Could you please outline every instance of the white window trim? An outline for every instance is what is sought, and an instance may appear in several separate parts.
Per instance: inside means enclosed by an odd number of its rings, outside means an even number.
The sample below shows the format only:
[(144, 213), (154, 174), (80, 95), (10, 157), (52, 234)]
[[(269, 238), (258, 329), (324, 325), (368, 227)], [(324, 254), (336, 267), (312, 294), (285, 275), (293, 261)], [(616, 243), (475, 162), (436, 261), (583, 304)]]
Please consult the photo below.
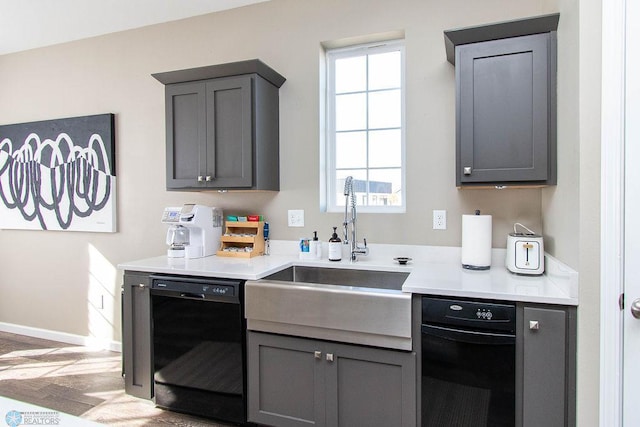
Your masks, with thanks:
[(406, 91), (405, 68), (405, 41), (401, 39), (363, 44), (325, 51), (324, 59), (324, 87), (321, 86), (321, 102), (324, 102), (325, 107), (320, 109), (324, 114), (321, 118), (321, 158), (320, 165), (321, 181), (320, 202), (322, 210), (328, 212), (344, 212), (344, 206), (340, 206), (333, 202), (332, 195), (337, 193), (336, 183), (334, 179), (335, 173), (335, 115), (330, 112), (335, 111), (335, 86), (333, 80), (334, 76), (331, 72), (331, 62), (338, 58), (353, 56), (353, 52), (370, 49), (380, 52), (400, 50), (401, 54), (401, 159), (401, 206), (358, 206), (358, 212), (373, 213), (406, 213), (406, 114), (405, 97)]

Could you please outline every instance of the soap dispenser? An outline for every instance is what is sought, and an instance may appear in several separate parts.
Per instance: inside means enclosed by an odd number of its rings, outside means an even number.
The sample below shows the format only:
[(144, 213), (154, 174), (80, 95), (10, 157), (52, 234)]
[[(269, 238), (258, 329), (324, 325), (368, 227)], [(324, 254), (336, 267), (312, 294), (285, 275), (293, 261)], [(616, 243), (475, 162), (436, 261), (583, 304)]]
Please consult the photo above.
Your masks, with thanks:
[(314, 231), (314, 236), (311, 242), (310, 243), (310, 252), (314, 258), (318, 259), (322, 259), (322, 254), (321, 243), (318, 238), (317, 235), (317, 231)]
[(342, 242), (337, 233), (337, 227), (333, 227), (333, 234), (329, 240), (328, 259), (331, 261), (341, 261), (342, 257)]

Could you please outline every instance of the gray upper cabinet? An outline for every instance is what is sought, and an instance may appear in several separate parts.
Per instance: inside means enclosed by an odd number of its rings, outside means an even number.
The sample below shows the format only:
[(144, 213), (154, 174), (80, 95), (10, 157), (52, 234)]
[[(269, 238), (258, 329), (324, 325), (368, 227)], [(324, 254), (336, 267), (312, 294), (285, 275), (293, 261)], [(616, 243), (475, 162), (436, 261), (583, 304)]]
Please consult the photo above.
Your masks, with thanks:
[(165, 95), (166, 113), (166, 133), (167, 189), (174, 190), (279, 190), (279, 88), (286, 79), (258, 60), (239, 62), (157, 74), (152, 75), (166, 85)]
[(555, 14), (541, 17), (445, 32), (448, 59), (455, 64), (456, 86), (456, 186), (548, 185), (556, 183), (556, 31), (559, 15)]

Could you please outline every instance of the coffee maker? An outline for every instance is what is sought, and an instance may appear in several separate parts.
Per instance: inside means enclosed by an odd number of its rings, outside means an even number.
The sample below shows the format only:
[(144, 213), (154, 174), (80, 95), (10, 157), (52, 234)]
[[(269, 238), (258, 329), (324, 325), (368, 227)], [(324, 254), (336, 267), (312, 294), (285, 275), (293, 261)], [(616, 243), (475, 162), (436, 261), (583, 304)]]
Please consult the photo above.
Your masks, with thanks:
[(200, 258), (214, 255), (220, 244), (223, 222), (223, 213), (221, 209), (195, 204), (186, 204), (180, 208), (165, 208), (161, 222), (170, 224), (167, 234), (166, 242), (169, 246), (167, 256), (171, 258)]

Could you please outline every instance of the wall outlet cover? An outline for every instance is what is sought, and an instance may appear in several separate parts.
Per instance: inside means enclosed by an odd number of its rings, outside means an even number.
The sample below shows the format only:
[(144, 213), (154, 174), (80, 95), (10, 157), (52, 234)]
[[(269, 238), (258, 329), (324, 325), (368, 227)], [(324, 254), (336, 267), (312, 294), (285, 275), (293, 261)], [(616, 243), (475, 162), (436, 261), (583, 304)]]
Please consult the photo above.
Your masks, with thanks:
[(288, 226), (291, 227), (304, 227), (304, 210), (288, 210)]
[(433, 210), (433, 229), (436, 230), (446, 230), (447, 227), (446, 222), (446, 210)]

